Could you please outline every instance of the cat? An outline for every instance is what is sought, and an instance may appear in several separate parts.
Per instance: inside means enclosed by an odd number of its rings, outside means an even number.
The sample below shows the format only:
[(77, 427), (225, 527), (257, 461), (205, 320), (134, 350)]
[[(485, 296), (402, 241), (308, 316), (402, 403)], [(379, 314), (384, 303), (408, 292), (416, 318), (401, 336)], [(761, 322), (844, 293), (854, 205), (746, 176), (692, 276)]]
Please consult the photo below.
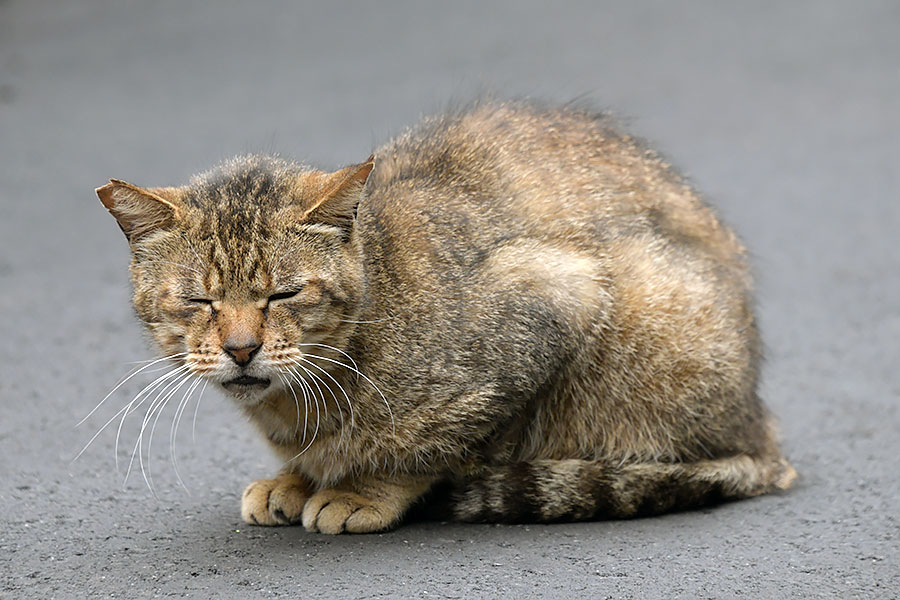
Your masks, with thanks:
[(323, 533), (383, 531), (399, 524), (410, 508), (426, 501), (454, 520), (474, 522), (550, 522), (652, 515), (788, 489), (797, 474), (779, 451), (773, 418), (756, 393), (761, 355), (745, 248), (673, 168), (601, 113), (526, 101), (483, 101), (431, 118), (380, 148), (366, 161), (328, 173), (274, 157), (255, 155), (234, 158), (176, 188), (142, 188), (113, 179), (96, 193), (129, 239), (135, 311), (158, 345), (191, 375), (220, 385), (263, 434), (285, 465), (279, 476), (250, 483), (242, 495), (242, 519), (258, 525), (299, 525)]

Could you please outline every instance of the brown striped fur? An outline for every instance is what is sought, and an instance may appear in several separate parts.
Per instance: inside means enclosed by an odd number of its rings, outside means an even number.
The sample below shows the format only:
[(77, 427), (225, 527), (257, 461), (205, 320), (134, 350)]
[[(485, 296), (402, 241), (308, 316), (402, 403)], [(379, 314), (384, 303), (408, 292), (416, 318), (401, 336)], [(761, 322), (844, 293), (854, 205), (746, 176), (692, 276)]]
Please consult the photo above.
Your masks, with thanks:
[[(165, 353), (185, 352), (192, 373), (223, 385), (286, 462), (281, 476), (251, 484), (244, 493), (242, 513), (247, 522), (272, 525), (294, 523), (325, 533), (374, 531), (392, 527), (427, 492), (457, 519), (481, 521), (550, 521), (649, 515), (788, 488), (796, 473), (779, 453), (772, 419), (757, 395), (760, 350), (744, 248), (681, 177), (644, 145), (617, 131), (605, 117), (585, 111), (529, 104), (484, 102), (432, 119), (383, 147), (365, 162), (330, 174), (262, 155), (237, 158), (195, 178), (185, 187), (143, 189), (115, 180), (97, 191), (130, 240), (135, 309)], [(268, 385), (227, 384), (241, 375), (270, 381)]]

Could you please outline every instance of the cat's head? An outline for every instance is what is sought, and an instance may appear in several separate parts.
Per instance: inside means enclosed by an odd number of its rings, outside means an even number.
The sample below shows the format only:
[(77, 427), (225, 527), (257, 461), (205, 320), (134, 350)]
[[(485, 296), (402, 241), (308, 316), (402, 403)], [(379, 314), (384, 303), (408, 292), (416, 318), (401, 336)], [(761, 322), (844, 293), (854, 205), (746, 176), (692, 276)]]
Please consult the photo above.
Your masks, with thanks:
[(96, 190), (101, 201), (117, 221), (128, 239), (132, 254), (131, 269), (135, 310), (164, 354), (183, 364), (184, 370), (222, 385), (230, 394), (245, 402), (254, 403), (276, 388), (285, 388), (293, 373), (312, 368), (303, 355), (325, 355), (344, 346), (365, 289), (358, 235), (354, 231), (355, 213), (375, 158), (330, 174), (272, 158), (251, 156), (237, 158), (191, 180), (189, 185), (176, 188), (141, 188), (116, 179)]

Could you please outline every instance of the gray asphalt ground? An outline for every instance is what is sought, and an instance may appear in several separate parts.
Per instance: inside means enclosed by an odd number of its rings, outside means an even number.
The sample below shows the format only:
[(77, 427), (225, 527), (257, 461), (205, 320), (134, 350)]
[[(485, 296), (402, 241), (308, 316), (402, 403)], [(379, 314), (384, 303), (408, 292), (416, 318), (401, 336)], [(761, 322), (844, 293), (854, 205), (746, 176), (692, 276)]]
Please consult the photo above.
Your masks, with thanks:
[[(0, 532), (0, 595), (4, 598), (156, 597), (451, 598), (895, 598), (900, 596), (900, 374), (900, 250), (900, 4), (890, 1), (835, 2), (435, 3), (161, 2), (0, 0)], [(271, 474), (279, 465), (225, 399), (208, 391), (200, 407), (193, 442), (189, 414), (177, 437), (179, 465), (189, 494), (177, 484), (169, 455), (169, 419), (160, 421), (150, 461), (157, 500), (134, 472), (124, 487), (114, 462), (114, 431), (106, 430), (74, 465), (71, 458), (149, 379), (131, 380), (83, 426), (74, 427), (133, 364), (153, 356), (130, 312), (126, 242), (92, 192), (111, 176), (146, 185), (178, 184), (224, 157), (249, 151), (277, 152), (327, 167), (363, 160), (377, 144), (452, 100), (467, 100), (484, 91), (558, 101), (579, 97), (617, 112), (689, 174), (752, 248), (759, 277), (759, 311), (768, 349), (763, 393), (783, 421), (784, 446), (802, 477), (790, 493), (654, 519), (541, 526), (474, 526), (422, 521), (382, 535), (328, 537), (293, 528), (255, 529), (239, 522), (239, 493), (250, 480)], [(126, 463), (138, 423), (128, 422), (119, 456)]]

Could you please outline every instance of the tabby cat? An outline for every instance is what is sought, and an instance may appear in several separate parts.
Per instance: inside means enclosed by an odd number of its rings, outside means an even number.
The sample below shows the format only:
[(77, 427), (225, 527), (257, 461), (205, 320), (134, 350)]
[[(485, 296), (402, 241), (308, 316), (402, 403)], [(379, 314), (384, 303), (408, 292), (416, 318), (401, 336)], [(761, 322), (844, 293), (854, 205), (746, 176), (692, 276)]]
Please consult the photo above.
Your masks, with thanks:
[(757, 395), (760, 349), (744, 247), (675, 171), (639, 142), (621, 133), (601, 114), (524, 102), (481, 102), (426, 122), (379, 149), (367, 161), (329, 173), (268, 156), (240, 156), (194, 178), (184, 187), (141, 188), (116, 179), (96, 191), (129, 240), (135, 310), (163, 352), (196, 377), (218, 384), (252, 420), (285, 464), (279, 476), (250, 483), (242, 497), (242, 518), (258, 525), (302, 524), (307, 530), (327, 533), (380, 531), (396, 526), (412, 506), (427, 502), (458, 521), (545, 522), (652, 515), (789, 488), (796, 474), (778, 450), (773, 419)]

